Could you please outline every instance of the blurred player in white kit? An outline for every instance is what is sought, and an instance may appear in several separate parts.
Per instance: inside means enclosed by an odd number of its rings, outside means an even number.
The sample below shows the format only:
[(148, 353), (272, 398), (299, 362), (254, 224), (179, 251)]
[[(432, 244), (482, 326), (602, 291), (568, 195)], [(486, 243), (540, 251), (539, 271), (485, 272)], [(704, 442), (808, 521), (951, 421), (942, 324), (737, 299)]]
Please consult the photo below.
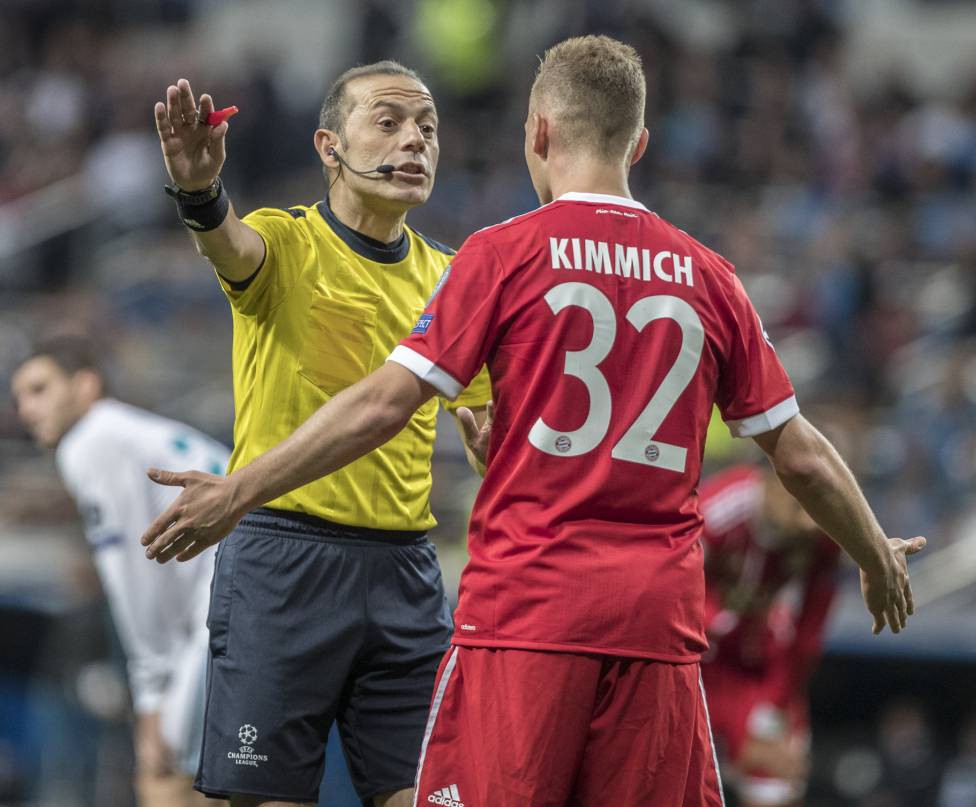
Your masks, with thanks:
[(86, 340), (76, 337), (58, 337), (38, 346), (13, 372), (12, 389), (18, 416), (40, 446), (55, 448), (58, 470), (81, 515), (93, 558), (125, 655), (135, 716), (134, 737), (137, 763), (136, 788), (140, 807), (181, 807), (206, 804), (207, 800), (190, 787), (200, 752), (208, 642), (206, 622), (213, 561), (202, 563), (161, 566), (147, 563), (139, 538), (145, 528), (175, 497), (177, 490), (156, 486), (146, 478), (145, 468), (165, 464), (223, 474), (230, 453), (224, 446), (190, 427), (107, 397), (106, 384), (93, 349)]

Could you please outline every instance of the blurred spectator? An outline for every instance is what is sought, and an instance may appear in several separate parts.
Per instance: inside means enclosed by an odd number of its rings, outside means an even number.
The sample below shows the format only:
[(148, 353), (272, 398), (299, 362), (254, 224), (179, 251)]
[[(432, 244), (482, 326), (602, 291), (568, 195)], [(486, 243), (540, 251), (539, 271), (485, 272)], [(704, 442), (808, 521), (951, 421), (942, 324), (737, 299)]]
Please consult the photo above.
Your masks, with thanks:
[(971, 807), (976, 804), (976, 714), (969, 716), (962, 726), (959, 737), (958, 754), (948, 762), (939, 793), (938, 807)]
[(869, 796), (865, 804), (885, 804), (894, 807), (917, 807), (934, 804), (941, 772), (941, 763), (931, 723), (921, 704), (912, 699), (898, 699), (886, 705), (879, 720), (878, 737), (882, 767), (881, 781), (876, 791)]

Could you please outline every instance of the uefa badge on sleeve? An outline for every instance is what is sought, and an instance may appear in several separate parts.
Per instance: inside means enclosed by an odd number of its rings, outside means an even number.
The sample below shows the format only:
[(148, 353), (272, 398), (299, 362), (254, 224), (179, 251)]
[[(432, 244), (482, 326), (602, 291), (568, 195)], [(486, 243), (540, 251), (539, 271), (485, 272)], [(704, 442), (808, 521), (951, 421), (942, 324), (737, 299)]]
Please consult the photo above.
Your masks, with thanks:
[(417, 323), (412, 330), (410, 334), (426, 334), (434, 318), (433, 314), (426, 313), (421, 315)]

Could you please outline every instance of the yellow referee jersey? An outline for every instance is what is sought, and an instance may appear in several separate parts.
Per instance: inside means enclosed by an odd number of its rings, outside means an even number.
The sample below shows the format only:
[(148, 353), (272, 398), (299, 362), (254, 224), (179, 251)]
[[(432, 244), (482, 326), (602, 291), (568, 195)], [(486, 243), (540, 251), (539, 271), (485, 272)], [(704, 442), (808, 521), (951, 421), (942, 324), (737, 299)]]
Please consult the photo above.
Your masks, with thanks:
[[(233, 307), (233, 376), (236, 416), (229, 472), (238, 469), (286, 438), (329, 398), (381, 366), (398, 342), (410, 332), (454, 252), (408, 228), (396, 243), (387, 245), (356, 233), (337, 219), (325, 201), (314, 206), (256, 210), (243, 219), (263, 237), (267, 249), (264, 263), (246, 289), (217, 276)], [(427, 530), (436, 523), (430, 511), (431, 463), (438, 403), (434, 398), (417, 411), (403, 431), (386, 444), (340, 470), (270, 502), (269, 507), (306, 513), (347, 525), (400, 530)], [(485, 369), (450, 406), (484, 406), (492, 395)]]

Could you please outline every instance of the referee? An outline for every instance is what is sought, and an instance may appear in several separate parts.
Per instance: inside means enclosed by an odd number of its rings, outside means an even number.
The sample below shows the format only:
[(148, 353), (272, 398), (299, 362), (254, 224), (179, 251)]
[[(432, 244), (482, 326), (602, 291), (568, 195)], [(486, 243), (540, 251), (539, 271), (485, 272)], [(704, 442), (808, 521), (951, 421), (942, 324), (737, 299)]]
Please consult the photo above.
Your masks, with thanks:
[[(401, 434), (340, 472), (281, 497), (246, 516), (219, 549), (209, 619), (211, 653), (201, 767), (194, 786), (208, 796), (229, 797), (234, 807), (315, 803), (323, 773), (326, 736), (335, 719), (353, 782), (365, 805), (400, 807), (412, 803), (414, 777), (437, 666), (453, 631), (435, 551), (425, 534), (435, 523), (428, 506), (437, 400), (421, 408)], [(200, 251), (213, 265), (233, 312), (233, 372), (236, 416), (230, 470), (239, 469), (289, 435), (327, 400), (380, 366), (399, 341), (410, 332), (454, 252), (405, 225), (406, 211), (427, 201), (438, 161), (437, 112), (430, 93), (416, 73), (393, 61), (349, 69), (335, 81), (323, 105), (314, 144), (330, 188), (325, 200), (310, 206), (258, 210), (238, 219), (219, 180), (229, 123), (205, 124), (214, 102), (205, 94), (196, 102), (188, 80), (180, 79), (155, 106), (156, 125), (179, 213)], [(466, 404), (461, 431), (476, 444), (491, 391), (484, 372), (451, 408)]]

